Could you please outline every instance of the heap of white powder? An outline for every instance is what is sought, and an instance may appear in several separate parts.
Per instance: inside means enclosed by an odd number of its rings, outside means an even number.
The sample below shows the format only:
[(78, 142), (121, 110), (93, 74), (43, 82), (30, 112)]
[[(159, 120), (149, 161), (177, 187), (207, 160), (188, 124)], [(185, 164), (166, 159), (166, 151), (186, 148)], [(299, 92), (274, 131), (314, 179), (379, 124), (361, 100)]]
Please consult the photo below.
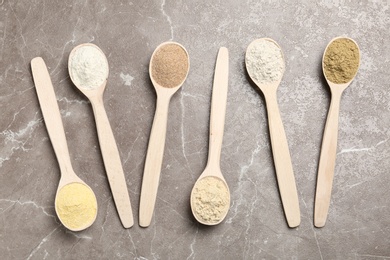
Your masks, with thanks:
[(72, 56), (69, 63), (69, 70), (72, 79), (75, 85), (84, 89), (95, 89), (101, 86), (108, 76), (108, 65), (107, 60), (103, 53), (96, 47), (92, 45), (84, 45), (86, 46), (79, 47)]
[(256, 84), (265, 84), (274, 82), (280, 80), (283, 74), (285, 66), (282, 52), (279, 46), (272, 41), (265, 39), (261, 39), (253, 41), (248, 47), (246, 54), (246, 66), (248, 73), (252, 79)]

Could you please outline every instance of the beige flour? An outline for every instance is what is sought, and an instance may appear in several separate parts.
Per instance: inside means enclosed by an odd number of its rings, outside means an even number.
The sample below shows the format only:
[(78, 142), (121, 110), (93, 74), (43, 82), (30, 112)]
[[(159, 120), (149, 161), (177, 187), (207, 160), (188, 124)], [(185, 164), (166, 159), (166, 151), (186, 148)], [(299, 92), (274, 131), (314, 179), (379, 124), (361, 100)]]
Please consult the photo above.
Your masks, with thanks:
[(230, 198), (228, 189), (223, 181), (218, 178), (209, 176), (201, 179), (195, 184), (194, 189), (191, 197), (193, 202), (191, 202), (193, 211), (196, 216), (196, 218), (200, 220), (205, 223), (211, 224), (220, 222), (222, 218), (226, 215), (230, 205)]
[(91, 89), (95, 89), (101, 86), (108, 76), (108, 70), (109, 72), (108, 64), (106, 58), (102, 52), (98, 48), (91, 45), (86, 45), (80, 47), (76, 49), (71, 58), (69, 64), (71, 77), (75, 85), (84, 89), (90, 90)]

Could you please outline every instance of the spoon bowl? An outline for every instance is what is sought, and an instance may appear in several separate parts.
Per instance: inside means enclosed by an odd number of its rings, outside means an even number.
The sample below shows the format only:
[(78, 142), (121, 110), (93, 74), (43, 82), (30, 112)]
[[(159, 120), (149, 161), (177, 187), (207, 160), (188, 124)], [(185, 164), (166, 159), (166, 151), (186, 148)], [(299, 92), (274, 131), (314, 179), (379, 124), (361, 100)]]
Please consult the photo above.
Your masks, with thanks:
[(149, 68), (150, 77), (157, 94), (157, 101), (155, 114), (149, 140), (145, 163), (140, 197), (139, 220), (140, 227), (148, 227), (151, 222), (154, 210), (159, 183), (165, 143), (167, 124), (168, 112), (170, 100), (173, 95), (182, 85), (187, 77), (189, 69), (189, 56), (187, 51), (181, 44), (174, 42), (164, 42), (156, 48), (152, 55)]
[[(212, 226), (220, 224), (225, 218), (227, 214), (230, 207), (230, 193), (229, 188), (226, 181), (223, 177), (221, 172), (217, 173), (217, 171), (211, 169), (205, 169), (201, 175), (196, 182), (191, 192), (191, 197), (190, 201), (191, 209), (193, 215), (198, 222), (204, 225)], [(214, 204), (215, 200), (218, 200), (218, 204)], [(205, 205), (208, 205), (206, 209), (205, 211)]]
[[(88, 98), (93, 97), (101, 97), (105, 90), (109, 73), (109, 68), (107, 59), (103, 51), (99, 47), (94, 44), (89, 43), (85, 43), (79, 45), (72, 49), (71, 53), (69, 54), (68, 67), (70, 77), (75, 86)], [(85, 80), (82, 82), (80, 75), (87, 77), (92, 77), (95, 72), (88, 68), (91, 67), (96, 67), (96, 65), (87, 59), (93, 59), (93, 56), (98, 57), (100, 64), (104, 64), (103, 68), (100, 68), (100, 72), (98, 76), (100, 80), (93, 80), (93, 78), (89, 80)], [(95, 50), (91, 53), (89, 55), (85, 55), (85, 51), (86, 47), (89, 50)], [(88, 60), (84, 62), (73, 60), (76, 58)], [(76, 62), (79, 65), (75, 65)], [(77, 71), (81, 69), (81, 72)], [(88, 76), (89, 73), (92, 76)]]
[(91, 102), (95, 119), (100, 146), (106, 172), (113, 197), (122, 225), (126, 228), (130, 228), (134, 224), (132, 210), (126, 182), (119, 153), (113, 133), (104, 107), (103, 96), (106, 85), (109, 72), (109, 68), (107, 59), (102, 50), (94, 44), (87, 43), (76, 46), (71, 52), (69, 56), (68, 67), (69, 73), (72, 81), (75, 85)]
[[(75, 231), (81, 231), (91, 226), (95, 222), (97, 215), (97, 201), (94, 193), (91, 188), (74, 173), (63, 171), (61, 173), (61, 179), (56, 193), (55, 204), (55, 210), (59, 219), (64, 226), (70, 230)], [(74, 216), (71, 218), (65, 216), (70, 213)]]
[[(176, 92), (182, 85), (186, 79), (188, 75), (189, 69), (189, 55), (187, 51), (184, 46), (176, 42), (165, 42), (158, 45), (152, 54), (151, 61), (149, 65), (149, 71), (150, 79), (156, 91), (169, 90)], [(187, 64), (176, 64), (182, 71), (179, 75), (175, 75), (174, 67), (168, 71), (165, 71), (169, 69), (163, 64), (162, 58), (158, 59), (155, 57), (161, 56), (161, 52), (166, 47), (170, 47), (174, 50), (166, 51), (166, 52), (173, 56), (175, 54), (174, 52), (179, 50), (183, 52), (182, 55), (185, 55)], [(165, 74), (165, 76), (169, 78), (165, 80), (159, 79), (161, 74)], [(158, 66), (158, 69), (153, 69)], [(168, 86), (164, 86), (165, 83)], [(188, 68), (181, 68), (186, 67)]]
[[(282, 79), (285, 69), (284, 55), (279, 45), (275, 40), (268, 38), (261, 38), (253, 41), (249, 44), (246, 51), (246, 55), (245, 59), (247, 71), (249, 75), (252, 80), (256, 85), (263, 93), (274, 92), (276, 91)], [(277, 77), (272, 80), (273, 81), (267, 81), (259, 80), (255, 75), (254, 70), (249, 66), (249, 59), (248, 57), (250, 56), (251, 52), (257, 44), (260, 44), (265, 41), (272, 43), (280, 50), (280, 66), (281, 66), (280, 70), (281, 74), (275, 76)], [(262, 58), (259, 54), (257, 58)], [(269, 70), (272, 68), (268, 68)]]
[(280, 46), (274, 40), (267, 38), (263, 38), (252, 41), (247, 48), (245, 60), (248, 73), (250, 77), (263, 93), (266, 101), (270, 135), (273, 156), (279, 190), (285, 214), (289, 227), (297, 227), (300, 223), (300, 213), (298, 195), (286, 136), (277, 101), (277, 89), (281, 81), (285, 68), (284, 56)]

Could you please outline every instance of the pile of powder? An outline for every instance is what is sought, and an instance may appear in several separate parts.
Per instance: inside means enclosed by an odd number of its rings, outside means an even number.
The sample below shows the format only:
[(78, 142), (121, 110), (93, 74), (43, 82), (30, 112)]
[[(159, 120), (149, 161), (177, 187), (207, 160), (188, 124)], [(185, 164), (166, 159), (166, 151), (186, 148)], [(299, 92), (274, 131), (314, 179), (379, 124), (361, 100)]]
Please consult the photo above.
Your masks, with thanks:
[(92, 190), (87, 186), (81, 183), (70, 183), (61, 188), (57, 194), (56, 198), (55, 205), (56, 212), (63, 225), (71, 230), (81, 230), (91, 225), (96, 218), (97, 210), (97, 203), (96, 198)]
[(229, 192), (224, 182), (218, 178), (214, 177), (204, 177), (197, 182), (192, 193), (191, 200), (192, 209), (198, 220), (208, 224), (219, 223), (226, 214), (229, 208), (230, 204), (230, 199)]
[(274, 82), (280, 80), (283, 75), (285, 67), (283, 56), (282, 52), (279, 46), (272, 41), (265, 39), (259, 39), (252, 42), (248, 47), (246, 53), (246, 66), (248, 73), (252, 79), (256, 84), (265, 84)]
[(360, 56), (359, 49), (355, 42), (347, 38), (340, 38), (331, 42), (327, 48), (324, 55), (323, 60), (323, 68), (326, 79), (334, 83), (338, 84), (342, 84), (351, 81), (356, 74), (359, 66)]
[(91, 45), (87, 45), (77, 48), (72, 55), (69, 61), (69, 71), (72, 79), (75, 85), (84, 89), (94, 89), (100, 87), (107, 78), (109, 69), (106, 57), (104, 55), (97, 46)]
[(158, 84), (163, 87), (170, 88), (176, 87), (180, 85), (185, 79), (188, 73), (189, 65), (188, 56), (186, 52), (180, 45), (173, 43), (169, 43), (161, 46), (154, 54), (151, 61), (151, 75), (154, 80)]

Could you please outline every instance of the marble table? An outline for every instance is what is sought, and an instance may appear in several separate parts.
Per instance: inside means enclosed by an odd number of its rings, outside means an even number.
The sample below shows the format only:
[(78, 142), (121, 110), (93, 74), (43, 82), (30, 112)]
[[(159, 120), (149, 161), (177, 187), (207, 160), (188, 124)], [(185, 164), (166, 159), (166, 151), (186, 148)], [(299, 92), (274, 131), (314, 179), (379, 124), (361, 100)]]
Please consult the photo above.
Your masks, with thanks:
[[(390, 259), (390, 129), (389, 81), (390, 65), (390, 1), (348, 1), (344, 0), (298, 1), (265, 0), (259, 1), (170, 1), (166, 0), (138, 1), (22, 1), (0, 0), (0, 141), (0, 259), (303, 259)], [(289, 144), (298, 189), (302, 222), (298, 228), (290, 229), (286, 223), (278, 192), (270, 144), (264, 97), (249, 81), (244, 64), (245, 49), (252, 40), (262, 37), (274, 38), (282, 47), (286, 58), (286, 71), (278, 91), (278, 100)], [(122, 229), (110, 192), (101, 156), (91, 107), (88, 101), (71, 83), (67, 69), (67, 57), (74, 46), (87, 42), (95, 43), (106, 53), (110, 66), (110, 74), (104, 100), (120, 153), (133, 206), (135, 225), (130, 229)], [(54, 198), (60, 175), (59, 168), (43, 120), (31, 75), (30, 60), (37, 56), (43, 57), (49, 68), (63, 120), (74, 169), (96, 192), (99, 208), (97, 219), (93, 226), (82, 232), (70, 232), (61, 225), (54, 211)], [(156, 95), (149, 79), (148, 66), (151, 54), (156, 46), (167, 40), (177, 41), (188, 49), (191, 65), (189, 76), (183, 87), (171, 100), (166, 145), (155, 213), (150, 228), (138, 227), (139, 195), (148, 140), (155, 108)], [(331, 95), (321, 72), (321, 60), (324, 49), (331, 38), (345, 35), (357, 40), (361, 49), (361, 67), (355, 80), (343, 95), (339, 123), (339, 139), (331, 204), (326, 226), (320, 229), (313, 227), (313, 208), (318, 162), (323, 131)], [(213, 73), (217, 51), (221, 45), (230, 49), (230, 76), (224, 141), (221, 166), (231, 190), (231, 208), (224, 222), (214, 227), (202, 226), (195, 221), (189, 208), (189, 197), (193, 184), (204, 168), (207, 159), (209, 118)]]

